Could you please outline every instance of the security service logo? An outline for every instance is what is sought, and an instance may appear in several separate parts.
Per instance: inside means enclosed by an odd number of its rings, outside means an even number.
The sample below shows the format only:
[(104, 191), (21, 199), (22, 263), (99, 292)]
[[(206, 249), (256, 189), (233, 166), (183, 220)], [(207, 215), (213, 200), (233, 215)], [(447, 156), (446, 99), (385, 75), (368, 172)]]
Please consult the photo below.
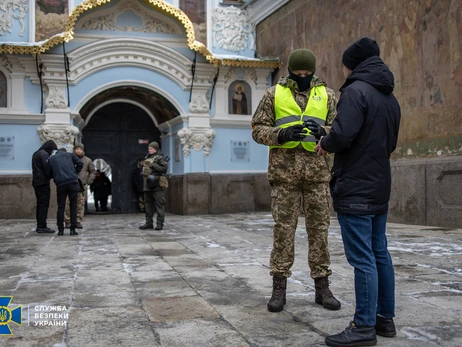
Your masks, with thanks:
[(13, 297), (8, 297), (0, 296), (0, 335), (12, 335), (12, 332), (9, 326), (10, 321), (17, 324), (17, 325), (22, 326), (22, 316), (21, 305), (13, 309), (10, 309), (9, 306), (11, 302)]

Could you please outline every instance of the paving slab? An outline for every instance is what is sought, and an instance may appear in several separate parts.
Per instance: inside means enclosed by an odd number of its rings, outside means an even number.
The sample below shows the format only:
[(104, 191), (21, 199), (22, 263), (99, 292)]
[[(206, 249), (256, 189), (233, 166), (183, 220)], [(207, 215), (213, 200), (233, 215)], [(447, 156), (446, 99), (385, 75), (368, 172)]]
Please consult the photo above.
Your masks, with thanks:
[[(271, 293), (272, 280), (269, 274), (269, 259), (272, 246), (272, 219), (269, 213), (235, 214), (195, 216), (167, 215), (164, 231), (138, 230), (144, 218), (141, 214), (125, 215), (93, 215), (85, 217), (84, 227), (76, 237), (35, 233), (33, 220), (0, 220), (0, 296), (13, 296), (12, 308), (22, 304), (22, 327), (10, 322), (13, 336), (0, 336), (0, 346), (49, 346), (53, 347), (90, 346), (154, 346), (183, 347), (260, 346), (264, 347), (323, 346), (325, 336), (342, 331), (353, 317), (355, 301), (353, 268), (346, 261), (338, 221), (332, 217), (329, 236), (332, 276), (331, 289), (342, 304), (341, 311), (328, 311), (314, 302), (314, 282), (310, 275), (307, 262), (307, 238), (303, 217), (299, 220), (295, 241), (296, 257), (288, 283), (287, 304), (281, 313), (268, 313), (266, 305)], [(390, 250), (395, 266), (396, 286), (396, 317), (397, 337), (390, 339), (378, 337), (378, 346), (431, 346), (462, 347), (462, 229), (453, 229), (396, 224), (390, 223), (387, 230)], [(36, 309), (40, 307), (50, 314), (51, 307), (66, 307), (67, 319), (57, 321), (60, 325), (34, 326)]]

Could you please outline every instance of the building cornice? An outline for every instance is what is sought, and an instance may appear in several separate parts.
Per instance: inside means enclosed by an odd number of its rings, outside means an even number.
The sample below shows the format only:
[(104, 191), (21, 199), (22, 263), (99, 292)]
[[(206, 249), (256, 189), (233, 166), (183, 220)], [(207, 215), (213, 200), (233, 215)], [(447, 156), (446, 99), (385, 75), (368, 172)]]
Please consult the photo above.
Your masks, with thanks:
[(43, 124), (45, 120), (45, 115), (43, 114), (31, 114), (13, 113), (9, 113), (7, 114), (0, 114), (0, 124), (21, 124), (36, 125)]
[(251, 21), (256, 25), (263, 21), (265, 19), (280, 8), (289, 2), (291, 0), (270, 0), (272, 1), (264, 0), (256, 0), (251, 3), (247, 8), (249, 15)]

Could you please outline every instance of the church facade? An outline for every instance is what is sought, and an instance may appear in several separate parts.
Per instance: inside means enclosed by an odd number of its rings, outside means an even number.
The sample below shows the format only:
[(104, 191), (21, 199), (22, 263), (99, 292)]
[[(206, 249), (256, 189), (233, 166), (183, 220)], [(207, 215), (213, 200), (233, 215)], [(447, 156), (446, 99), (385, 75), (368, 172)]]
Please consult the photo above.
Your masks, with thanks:
[(148, 142), (159, 141), (162, 151), (169, 159), (170, 186), (168, 190), (168, 210), (173, 213), (188, 214), (268, 210), (270, 201), (266, 174), (268, 149), (252, 141), (250, 123), (251, 117), (271, 80), (271, 74), (279, 65), (278, 59), (255, 59), (255, 22), (248, 13), (246, 2), (239, 0), (192, 1), (188, 0), (6, 0), (0, 31), (0, 149), (0, 179), (2, 203), (0, 207), (0, 218), (28, 218), (34, 216), (35, 198), (31, 185), (31, 155), (47, 140), (54, 140), (58, 146), (71, 151), (76, 141), (85, 144), (86, 155), (111, 167), (113, 183), (113, 210), (120, 213), (136, 211), (136, 202), (131, 181), (131, 174), (138, 160), (146, 154)]

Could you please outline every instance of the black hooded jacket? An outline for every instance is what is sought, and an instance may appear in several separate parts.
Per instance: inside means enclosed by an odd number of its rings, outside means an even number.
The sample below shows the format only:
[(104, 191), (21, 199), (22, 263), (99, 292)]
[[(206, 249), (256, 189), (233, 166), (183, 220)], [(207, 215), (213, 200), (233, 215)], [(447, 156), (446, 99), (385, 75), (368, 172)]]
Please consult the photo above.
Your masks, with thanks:
[(333, 122), (330, 133), (322, 139), (321, 144), (322, 148), (335, 154), (334, 163), (330, 185), (335, 211), (346, 214), (364, 215), (387, 213), (390, 195), (391, 183), (390, 155), (396, 149), (401, 114), (400, 107), (397, 100), (393, 94), (394, 78), (392, 73), (382, 60), (377, 55), (362, 62), (350, 75), (340, 90), (341, 94), (337, 107), (337, 116)]
[(55, 142), (51, 140), (48, 140), (33, 154), (32, 159), (32, 170), (33, 174), (32, 185), (35, 186), (45, 185), (50, 183), (50, 179), (52, 178), (51, 169), (48, 163), (48, 159), (53, 151), (57, 149)]

